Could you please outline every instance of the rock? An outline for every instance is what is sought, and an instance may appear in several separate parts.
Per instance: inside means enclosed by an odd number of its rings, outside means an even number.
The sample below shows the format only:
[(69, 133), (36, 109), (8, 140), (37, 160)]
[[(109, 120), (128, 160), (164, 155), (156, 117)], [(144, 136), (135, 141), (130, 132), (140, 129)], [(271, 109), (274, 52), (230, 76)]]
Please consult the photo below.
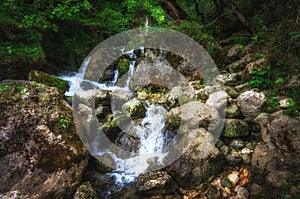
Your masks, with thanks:
[(220, 117), (218, 111), (213, 107), (203, 103), (197, 102), (199, 101), (193, 101), (195, 102), (190, 102), (183, 105), (182, 106), (171, 109), (166, 115), (166, 126), (171, 130), (177, 130), (180, 132), (186, 132), (189, 130), (195, 129), (201, 127), (211, 130), (217, 129), (219, 127), (220, 121)]
[(111, 106), (114, 107), (114, 111), (121, 111), (122, 109), (123, 104), (124, 104), (130, 100), (131, 96), (132, 95), (125, 90), (121, 89), (115, 89), (117, 90), (113, 90), (112, 93)]
[(225, 112), (225, 110), (227, 103), (227, 96), (226, 92), (223, 91), (220, 91), (210, 94), (208, 100), (207, 99), (206, 104), (213, 107), (219, 111), (220, 113)]
[(293, 99), (290, 98), (286, 98), (279, 100), (279, 108), (286, 109), (290, 107), (291, 107), (290, 99), (291, 100)]
[(174, 86), (167, 95), (167, 105), (171, 108), (187, 103), (195, 100), (195, 93), (193, 87), (189, 86), (184, 87)]
[(260, 184), (262, 185), (255, 183), (254, 182), (251, 186), (251, 193), (250, 198), (253, 199), (260, 199), (264, 198), (265, 199), (269, 199), (273, 198), (272, 194), (273, 192), (272, 188), (269, 184), (265, 183), (266, 184)]
[(235, 166), (240, 165), (243, 161), (242, 157), (236, 153), (231, 153), (233, 154), (228, 154), (226, 157), (227, 162), (228, 160), (229, 165)]
[(231, 141), (233, 142), (229, 143), (231, 144), (229, 145), (235, 149), (239, 150), (243, 148), (244, 147), (244, 143), (243, 140), (239, 139), (235, 139)]
[(233, 171), (233, 172), (227, 175), (227, 179), (229, 180), (232, 185), (233, 186), (234, 186), (238, 183), (239, 179), (239, 173), (237, 171)]
[(148, 195), (157, 194), (157, 195), (164, 194), (169, 194), (174, 192), (176, 187), (171, 177), (167, 172), (163, 171), (157, 171), (155, 172), (149, 172), (143, 173), (138, 176), (137, 186), (140, 193), (144, 195)]
[(148, 94), (144, 91), (140, 91), (142, 92), (137, 92), (137, 99), (140, 100), (146, 100), (148, 98)]
[(248, 82), (240, 85), (235, 86), (235, 88), (240, 94), (244, 92), (249, 91), (251, 88)]
[(235, 197), (233, 198), (236, 199), (248, 199), (250, 195), (249, 191), (245, 188), (243, 187), (239, 187), (237, 191), (237, 193)]
[(243, 73), (243, 76), (247, 81), (251, 79), (252, 73), (252, 71), (257, 70), (258, 70), (258, 71), (263, 69), (264, 68), (269, 65), (269, 60), (264, 57), (264, 58), (259, 59), (249, 63), (246, 67)]
[(77, 91), (74, 96), (73, 101), (73, 106), (77, 108), (78, 104), (83, 104), (91, 107), (96, 108), (99, 106), (110, 106), (111, 104), (111, 98), (110, 94), (106, 91), (105, 91), (98, 89), (90, 89), (92, 90), (81, 91)]
[(133, 119), (141, 118), (145, 117), (146, 111), (145, 107), (144, 106), (141, 101), (136, 100), (132, 100), (127, 102), (122, 106), (123, 113), (128, 116), (132, 118)]
[(226, 107), (226, 117), (229, 118), (240, 118), (241, 114), (240, 109), (235, 103), (230, 103), (232, 104), (228, 104), (230, 105)]
[(74, 199), (97, 199), (95, 190), (93, 188), (90, 182), (85, 182), (78, 187), (74, 196)]
[(28, 79), (31, 81), (33, 81), (47, 85), (47, 86), (56, 87), (60, 92), (65, 93), (69, 88), (68, 82), (64, 80), (59, 78), (52, 75), (50, 75), (41, 71), (33, 70), (31, 70), (28, 75)]
[(245, 121), (237, 119), (226, 119), (225, 122), (222, 134), (220, 134), (224, 137), (239, 137), (248, 136), (249, 134), (249, 129), (248, 125)]
[(155, 61), (157, 60), (147, 57), (146, 56), (137, 66), (135, 72), (131, 79), (129, 84), (129, 88), (132, 90), (136, 90), (136, 89), (145, 87), (150, 85), (158, 87), (165, 87), (171, 89), (171, 88), (176, 86), (183, 85), (187, 86), (188, 82), (183, 75), (182, 75), (177, 71), (170, 66), (167, 62), (159, 61)]
[(232, 46), (228, 51), (226, 57), (230, 59), (237, 57), (238, 55), (241, 51), (241, 46), (240, 44), (236, 44)]
[(241, 112), (242, 112), (246, 120), (248, 120), (248, 121), (253, 119), (260, 113), (263, 106), (265, 102), (265, 96), (263, 93), (259, 93), (251, 90), (252, 91), (247, 91), (241, 94), (237, 99), (237, 103), (240, 108), (241, 108)]
[(227, 74), (221, 74), (216, 76), (216, 80), (220, 83), (224, 85), (232, 85), (237, 82), (237, 77), (238, 77), (237, 73), (229, 73)]
[[(190, 189), (213, 176), (220, 171), (224, 165), (225, 161), (224, 156), (220, 152), (215, 146), (213, 142), (214, 137), (204, 129), (201, 128), (193, 130), (184, 137), (178, 145), (177, 149), (186, 149), (184, 153), (176, 160), (168, 166), (167, 165), (166, 170), (174, 179), (181, 187)], [(169, 153), (163, 160), (164, 163), (169, 163), (169, 158), (175, 154)]]
[(225, 67), (229, 70), (230, 73), (236, 73), (245, 69), (246, 65), (252, 61), (252, 55), (250, 54), (248, 54), (246, 55), (237, 61)]
[(68, 104), (63, 100), (63, 96), (55, 88), (32, 82), (24, 81), (8, 81), (0, 83), (0, 108), (1, 112), (0, 123), (0, 178), (3, 183), (0, 187), (1, 198), (12, 198), (14, 194), (18, 198), (70, 198), (75, 191), (81, 181), (82, 174), (87, 164), (89, 156), (87, 151), (84, 147), (76, 131), (72, 115), (72, 110)]
[(232, 185), (228, 178), (224, 177), (225, 178), (222, 178), (221, 182), (224, 187), (232, 188)]
[(239, 93), (235, 88), (231, 87), (225, 87), (224, 91), (225, 89), (225, 91), (231, 98), (236, 99), (239, 95)]

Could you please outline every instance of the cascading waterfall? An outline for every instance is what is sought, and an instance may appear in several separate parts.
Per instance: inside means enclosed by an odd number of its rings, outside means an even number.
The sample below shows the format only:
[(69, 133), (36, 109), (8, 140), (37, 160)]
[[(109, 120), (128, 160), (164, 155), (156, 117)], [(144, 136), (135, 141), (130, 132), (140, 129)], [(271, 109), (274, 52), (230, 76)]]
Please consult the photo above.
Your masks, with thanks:
[[(121, 187), (125, 184), (135, 181), (139, 174), (145, 171), (152, 164), (158, 164), (167, 153), (163, 148), (165, 140), (163, 132), (165, 124), (164, 116), (167, 111), (161, 106), (157, 105), (147, 104), (146, 109), (146, 115), (143, 119), (140, 126), (139, 124), (135, 133), (139, 139), (140, 143), (138, 151), (139, 155), (133, 154), (132, 157), (125, 159), (118, 158), (116, 155), (109, 151), (96, 151), (94, 155), (98, 155), (100, 156), (106, 153), (110, 154), (116, 164), (116, 170), (105, 175), (115, 178), (115, 184)], [(80, 85), (84, 82), (89, 83), (93, 88), (111, 91), (115, 89), (121, 89), (130, 91), (128, 87), (130, 80), (134, 73), (134, 69), (137, 58), (133, 50), (126, 52), (121, 50), (123, 55), (125, 52), (130, 59), (130, 65), (125, 85), (121, 88), (116, 85), (118, 79), (119, 73), (117, 69), (115, 70), (113, 79), (110, 83), (111, 86), (107, 86), (107, 84), (90, 81), (84, 79), (85, 71), (91, 58), (86, 59), (83, 64), (81, 70), (77, 73), (70, 76), (62, 76), (61, 78), (69, 82), (70, 84), (70, 90), (65, 93), (66, 96), (73, 96), (75, 91), (85, 91)], [(140, 48), (141, 52), (144, 53), (144, 48)]]

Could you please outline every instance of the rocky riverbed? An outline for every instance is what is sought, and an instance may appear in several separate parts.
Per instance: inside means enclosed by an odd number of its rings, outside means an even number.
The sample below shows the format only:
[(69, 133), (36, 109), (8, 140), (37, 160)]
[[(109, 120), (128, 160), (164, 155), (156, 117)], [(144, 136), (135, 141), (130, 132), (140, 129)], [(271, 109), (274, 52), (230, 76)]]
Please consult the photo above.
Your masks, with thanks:
[[(111, 91), (95, 91), (95, 114), (100, 127), (111, 141), (126, 151), (138, 151), (141, 146), (141, 140), (134, 136), (124, 133), (118, 124), (124, 116), (129, 116), (136, 124), (141, 125), (149, 104), (159, 105), (165, 109), (164, 119), (165, 123), (162, 133), (171, 140), (177, 134), (179, 146), (188, 146), (182, 155), (174, 161), (168, 162), (177, 152), (170, 147), (167, 155), (163, 157), (162, 162), (167, 162), (167, 166), (159, 169), (150, 169), (138, 175), (136, 179), (125, 185), (117, 186), (114, 178), (109, 178), (106, 174), (114, 170), (90, 155), (79, 138), (73, 120), (72, 108), (67, 102), (62, 90), (47, 85), (45, 78), (38, 78), (38, 72), (31, 73), (31, 81), (3, 81), (0, 85), (0, 108), (1, 112), (0, 125), (0, 177), (2, 184), (0, 188), (0, 198), (142, 198), (161, 199), (182, 198), (186, 199), (199, 198), (230, 198), (237, 199), (258, 198), (299, 198), (300, 190), (299, 186), (300, 118), (286, 116), (283, 112), (290, 104), (284, 104), (270, 113), (265, 112), (266, 97), (264, 92), (257, 89), (253, 89), (243, 80), (249, 78), (252, 70), (257, 69), (264, 63), (269, 62), (264, 58), (257, 60), (254, 56), (256, 52), (250, 45), (240, 52), (235, 45), (226, 51), (226, 64), (216, 78), (217, 84), (211, 85), (201, 81), (201, 76), (195, 72), (177, 56), (168, 54), (165, 58), (170, 65), (168, 67), (181, 71), (189, 83), (184, 87), (165, 88), (155, 83), (160, 80), (154, 77), (147, 82), (135, 81), (135, 75), (128, 86), (133, 90), (129, 97), (127, 92)], [(136, 76), (143, 79), (148, 63), (152, 62), (157, 53), (147, 48), (145, 55), (140, 55), (136, 65)], [(114, 70), (119, 67), (130, 63), (130, 58), (124, 57), (107, 70), (108, 79), (113, 79)], [(111, 110), (112, 95), (115, 102), (130, 101), (118, 108), (118, 113)], [(114, 165), (113, 157), (109, 154), (103, 154), (107, 161)], [(82, 111), (89, 111), (88, 107), (78, 104), (77, 108)], [(155, 168), (157, 163), (154, 159), (149, 165), (149, 168)], [(220, 135), (214, 134), (220, 130)], [(122, 158), (122, 153), (116, 155)], [(171, 142), (165, 141), (166, 146)], [(223, 129), (217, 129), (221, 125)]]

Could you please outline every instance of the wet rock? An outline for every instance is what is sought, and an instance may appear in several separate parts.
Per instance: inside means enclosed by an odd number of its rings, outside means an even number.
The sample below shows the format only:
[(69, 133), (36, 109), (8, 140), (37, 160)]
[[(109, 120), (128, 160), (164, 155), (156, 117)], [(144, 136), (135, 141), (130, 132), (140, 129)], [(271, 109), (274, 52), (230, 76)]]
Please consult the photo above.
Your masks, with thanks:
[(222, 134), (220, 134), (224, 137), (241, 137), (249, 135), (249, 128), (247, 122), (244, 121), (239, 119), (226, 119), (225, 122)]
[(124, 104), (130, 100), (131, 96), (132, 95), (125, 90), (121, 89), (115, 89), (117, 90), (113, 90), (112, 93), (111, 106), (114, 107), (115, 112), (116, 111), (121, 111), (122, 109), (123, 104)]
[(137, 186), (140, 193), (144, 195), (156, 194), (158, 194), (156, 195), (173, 193), (174, 192), (176, 187), (171, 177), (167, 172), (163, 171), (157, 171), (155, 172), (147, 172), (139, 175), (137, 183)]
[(91, 107), (96, 108), (99, 106), (110, 106), (111, 101), (111, 97), (109, 93), (106, 91), (105, 91), (98, 89), (90, 89), (92, 90), (81, 91), (77, 91), (74, 96), (73, 102), (73, 106), (76, 108), (78, 105), (79, 104), (84, 104)]
[(44, 84), (45, 85), (53, 87), (56, 87), (60, 92), (65, 93), (69, 88), (68, 82), (52, 75), (50, 75), (41, 71), (33, 70), (31, 70), (28, 75), (28, 79), (31, 81), (33, 81)]
[(126, 102), (122, 107), (123, 113), (132, 118), (133, 119), (141, 118), (145, 117), (146, 111), (146, 110), (142, 102), (137, 100), (133, 100)]
[[(81, 180), (82, 174), (87, 164), (89, 156), (77, 134), (72, 116), (72, 111), (68, 104), (63, 100), (63, 96), (55, 88), (32, 82), (24, 81), (8, 81), (0, 83), (0, 108), (1, 112), (0, 125), (0, 178), (3, 183), (0, 187), (1, 198), (12, 198), (14, 194), (18, 198), (65, 198), (72, 197)], [(63, 116), (64, 120), (60, 120)]]
[(118, 61), (117, 67), (120, 75), (122, 75), (128, 72), (130, 64), (130, 61), (127, 59), (123, 59), (125, 58), (121, 59)]
[(218, 112), (214, 107), (195, 101), (194, 102), (190, 102), (183, 105), (182, 106), (171, 109), (166, 115), (166, 121), (167, 127), (171, 130), (177, 130), (180, 132), (186, 132), (189, 130), (195, 129), (201, 127), (207, 128), (208, 129), (213, 130), (219, 127), (220, 121), (220, 117)]
[(227, 96), (226, 92), (222, 91), (218, 91), (218, 92), (213, 93), (209, 95), (209, 97), (206, 102), (206, 104), (211, 106), (217, 109), (220, 113), (225, 112), (224, 109), (226, 108), (227, 102)]
[(74, 199), (97, 199), (95, 190), (93, 188), (90, 182), (85, 182), (78, 187), (74, 196)]
[(222, 185), (225, 187), (232, 188), (232, 185), (228, 178), (224, 177), (221, 181)]
[[(185, 136), (178, 145), (177, 149), (186, 149), (184, 153), (177, 160), (166, 167), (167, 172), (172, 176), (181, 187), (186, 188), (192, 188), (195, 186), (208, 179), (220, 171), (220, 169), (224, 166), (225, 162), (224, 156), (220, 152), (215, 146), (213, 142), (214, 139), (212, 135), (202, 128), (191, 131)], [(164, 159), (164, 163), (168, 163), (174, 152), (170, 152)]]
[(141, 92), (137, 92), (137, 99), (142, 100), (146, 100), (148, 97), (148, 93), (147, 93), (144, 91), (139, 91)]
[(220, 83), (222, 83), (224, 85), (232, 85), (237, 82), (237, 77), (238, 77), (237, 73), (230, 73), (226, 74), (221, 74), (216, 76), (216, 80)]
[(251, 120), (253, 119), (260, 113), (263, 106), (265, 102), (265, 96), (263, 93), (259, 93), (251, 90), (252, 91), (247, 91), (241, 94), (237, 99), (238, 106), (241, 108), (241, 111), (246, 119), (247, 120)]

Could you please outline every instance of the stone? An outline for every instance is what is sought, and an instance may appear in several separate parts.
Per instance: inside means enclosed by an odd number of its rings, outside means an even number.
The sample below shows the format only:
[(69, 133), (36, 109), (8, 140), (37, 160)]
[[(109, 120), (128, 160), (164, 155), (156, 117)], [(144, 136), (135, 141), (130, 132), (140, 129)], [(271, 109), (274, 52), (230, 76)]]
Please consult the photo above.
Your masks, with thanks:
[(123, 59), (125, 58), (121, 59), (118, 61), (118, 63), (117, 67), (120, 75), (122, 75), (128, 72), (130, 64), (130, 61), (127, 59)]
[(140, 61), (136, 68), (135, 72), (132, 77), (129, 83), (129, 86), (130, 90), (136, 90), (136, 89), (145, 87), (150, 85), (158, 87), (163, 87), (171, 89), (172, 87), (179, 86), (188, 86), (188, 82), (186, 78), (177, 71), (170, 66), (166, 60), (166, 62), (162, 61), (158, 61), (154, 58), (145, 57), (142, 61)]
[(75, 126), (72, 115), (72, 109), (63, 99), (63, 95), (55, 88), (32, 82), (24, 81), (8, 81), (0, 83), (0, 108), (1, 112), (0, 123), (0, 180), (3, 182), (0, 187), (1, 198), (11, 198), (15, 196), (19, 198), (71, 198), (76, 189), (80, 184), (83, 172), (87, 165), (89, 155), (76, 132)]
[(190, 102), (183, 105), (182, 106), (171, 109), (166, 115), (166, 125), (170, 130), (174, 130), (180, 132), (188, 132), (188, 130), (196, 129), (200, 127), (201, 127), (212, 130), (217, 129), (219, 126), (221, 121), (218, 111), (213, 107), (203, 103), (196, 101), (192, 102)]
[(230, 48), (229, 49), (226, 56), (227, 57), (230, 59), (231, 59), (238, 56), (238, 55), (241, 51), (241, 46), (240, 44), (236, 44), (234, 45)]
[(140, 91), (142, 92), (138, 92), (137, 95), (137, 99), (140, 100), (146, 100), (148, 98), (148, 94), (144, 91)]
[(234, 148), (235, 149), (239, 150), (243, 148), (244, 147), (244, 143), (243, 140), (239, 139), (235, 139), (231, 141), (230, 146)]
[(240, 165), (243, 161), (242, 157), (236, 153), (230, 153), (232, 154), (228, 154), (226, 157), (227, 162), (228, 160), (229, 165), (236, 166)]
[(50, 75), (44, 72), (36, 70), (31, 70), (28, 75), (28, 79), (31, 81), (33, 81), (44, 84), (51, 87), (56, 87), (60, 92), (65, 93), (69, 88), (68, 82), (62, 79), (52, 75)]
[(219, 111), (220, 112), (225, 112), (225, 110), (227, 103), (227, 96), (226, 92), (222, 91), (218, 91), (218, 92), (213, 93), (209, 95), (209, 97), (206, 102), (206, 104), (213, 107)]
[(241, 114), (241, 112), (239, 106), (238, 106), (234, 103), (229, 104), (226, 108), (226, 117), (229, 118), (240, 118)]
[(241, 94), (237, 99), (237, 103), (241, 110), (241, 111), (247, 121), (254, 119), (257, 115), (258, 116), (261, 111), (263, 106), (265, 102), (266, 101), (265, 96), (263, 93), (259, 93), (252, 90), (251, 91), (247, 91)]
[(95, 190), (93, 188), (90, 182), (85, 182), (79, 186), (76, 191), (74, 197), (74, 199), (97, 199)]
[(124, 114), (132, 118), (133, 119), (141, 118), (145, 117), (146, 111), (146, 110), (142, 102), (137, 100), (133, 100), (129, 101), (124, 104), (123, 103), (122, 109)]
[(232, 188), (232, 184), (228, 178), (224, 177), (225, 178), (222, 178), (221, 182), (224, 187)]
[(216, 78), (217, 82), (218, 82), (224, 85), (232, 85), (237, 82), (237, 77), (238, 77), (237, 73), (230, 73), (226, 74), (221, 74), (216, 76)]
[[(193, 130), (185, 136), (181, 140), (178, 144), (175, 151), (171, 151), (163, 160), (164, 164), (172, 163), (166, 167), (166, 170), (181, 187), (190, 189), (209, 179), (217, 173), (222, 169), (225, 163), (225, 159), (222, 153), (215, 147), (214, 142), (214, 137), (203, 128)], [(174, 154), (178, 150), (184, 150), (184, 153), (177, 159), (173, 162), (171, 161)]]
[(240, 94), (247, 91), (251, 90), (251, 88), (248, 82), (240, 85), (235, 86), (235, 88)]
[(247, 189), (243, 187), (239, 187), (237, 191), (237, 193), (235, 197), (233, 198), (236, 199), (248, 199), (250, 197), (250, 193)]
[(225, 91), (231, 98), (235, 99), (239, 96), (239, 92), (233, 87), (230, 87), (226, 86), (224, 90), (225, 90)]
[(227, 175), (227, 179), (230, 181), (233, 186), (234, 186), (238, 183), (239, 179), (239, 173), (237, 171), (233, 171), (233, 172)]
[(252, 71), (257, 70), (258, 70), (258, 71), (263, 69), (264, 68), (269, 65), (269, 60), (264, 57), (264, 58), (259, 59), (252, 62), (248, 63), (244, 71), (243, 72), (243, 77), (246, 78), (244, 79), (248, 81), (250, 80), (252, 75)]
[(232, 138), (237, 137), (241, 137), (248, 136), (249, 134), (249, 128), (247, 122), (244, 121), (239, 119), (226, 119), (225, 122), (222, 134), (220, 134), (224, 137), (230, 137)]
[(156, 195), (164, 194), (168, 194), (173, 193), (176, 187), (170, 175), (165, 171), (158, 171), (154, 172), (149, 172), (143, 173), (138, 176), (137, 185), (138, 190), (141, 194), (145, 195), (158, 194)]
[(290, 98), (286, 98), (279, 100), (279, 108), (286, 109), (290, 107), (291, 107), (290, 99), (291, 100), (293, 99)]
[(248, 54), (244, 56), (240, 59), (235, 62), (230, 64), (231, 65), (226, 66), (226, 67), (229, 71), (231, 73), (236, 73), (240, 71), (243, 71), (245, 69), (246, 65), (252, 61), (252, 55), (250, 54)]
[(166, 98), (168, 107), (172, 108), (186, 103), (189, 102), (194, 101), (196, 97), (195, 96), (195, 92), (192, 86), (188, 86), (184, 87), (174, 86), (167, 95)]

